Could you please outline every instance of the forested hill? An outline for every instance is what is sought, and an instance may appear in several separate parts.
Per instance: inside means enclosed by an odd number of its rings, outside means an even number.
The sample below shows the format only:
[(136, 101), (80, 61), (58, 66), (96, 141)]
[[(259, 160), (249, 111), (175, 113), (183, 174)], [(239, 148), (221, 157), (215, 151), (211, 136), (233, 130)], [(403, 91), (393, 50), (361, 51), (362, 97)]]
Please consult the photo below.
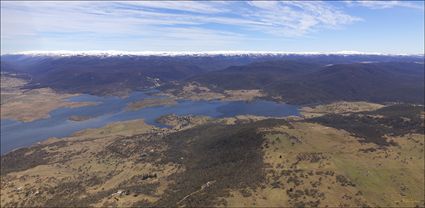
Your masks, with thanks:
[(424, 102), (424, 63), (400, 62), (355, 63), (328, 65), (322, 66), (322, 65), (303, 62), (283, 61), (269, 62), (257, 63), (236, 67), (230, 67), (225, 70), (210, 72), (191, 77), (186, 81), (191, 82), (195, 81), (208, 86), (214, 87), (218, 90), (233, 89), (261, 89), (273, 96), (280, 96), (286, 101), (291, 103), (304, 104), (323, 102), (329, 102), (341, 100), (363, 100), (375, 102), (399, 102), (420, 103)]
[(1, 56), (1, 73), (17, 74), (29, 80), (26, 88), (38, 88), (49, 87), (60, 92), (83, 93), (100, 95), (115, 94), (154, 87), (175, 87), (176, 83), (180, 85), (190, 82), (197, 82), (217, 91), (231, 89), (260, 89), (268, 94), (269, 98), (278, 96), (282, 97), (282, 101), (299, 104), (306, 104), (344, 100), (364, 100), (376, 102), (398, 102), (423, 103), (424, 85), (424, 56), (399, 56), (354, 54), (282, 54), (278, 53), (206, 54), (167, 54), (163, 55), (147, 54), (142, 55), (132, 54), (50, 54), (13, 54)]

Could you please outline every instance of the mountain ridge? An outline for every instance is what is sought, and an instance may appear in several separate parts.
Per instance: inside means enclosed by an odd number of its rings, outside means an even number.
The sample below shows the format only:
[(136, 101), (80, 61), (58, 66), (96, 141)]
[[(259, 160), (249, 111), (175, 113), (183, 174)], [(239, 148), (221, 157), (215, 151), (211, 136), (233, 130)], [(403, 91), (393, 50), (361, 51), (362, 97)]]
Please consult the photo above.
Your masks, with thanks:
[(348, 55), (364, 55), (387, 56), (424, 56), (424, 54), (416, 54), (394, 53), (367, 52), (353, 51), (346, 51), (324, 52), (298, 52), (276, 51), (127, 51), (105, 50), (74, 51), (62, 50), (57, 51), (28, 51), (9, 53), (3, 55), (19, 55), (42, 56), (221, 56), (219, 55), (226, 56), (274, 56), (297, 55), (339, 55), (343, 56)]
[(48, 56), (10, 55), (1, 57), (1, 67), (2, 73), (21, 74), (31, 78), (25, 88), (31, 89), (46, 87), (62, 92), (75, 93), (83, 93), (99, 95), (108, 95), (168, 85), (168, 89), (178, 87), (172, 83), (185, 84), (194, 81), (220, 92), (227, 90), (264, 90), (271, 97), (281, 97), (285, 102), (297, 104), (308, 104), (327, 101), (350, 100), (360, 100), (364, 99), (376, 102), (404, 102), (423, 103), (423, 82), (424, 72), (423, 57), (409, 56), (348, 55), (287, 55), (265, 56), (261, 54), (257, 56), (246, 55), (242, 56), (119, 56)]

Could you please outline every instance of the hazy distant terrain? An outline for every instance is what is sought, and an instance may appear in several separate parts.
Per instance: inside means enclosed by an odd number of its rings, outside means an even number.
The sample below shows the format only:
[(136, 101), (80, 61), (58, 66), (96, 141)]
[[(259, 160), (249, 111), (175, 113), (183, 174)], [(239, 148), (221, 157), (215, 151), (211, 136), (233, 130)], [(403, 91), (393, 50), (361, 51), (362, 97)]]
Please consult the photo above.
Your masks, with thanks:
[(354, 101), (358, 101), (362, 100), (374, 102), (400, 102), (423, 103), (424, 85), (424, 63), (396, 62), (356, 63), (333, 64), (325, 65), (307, 63), (299, 61), (295, 62), (291, 61), (275, 61), (273, 62), (257, 62), (246, 66), (232, 67), (222, 70), (199, 75), (189, 78), (189, 80), (194, 81), (210, 86), (214, 86), (220, 89), (262, 89), (271, 96), (281, 96), (283, 101), (291, 103), (305, 104), (325, 102), (332, 102), (341, 100)]
[(36, 88), (49, 87), (55, 90), (70, 93), (85, 93), (102, 95), (111, 94), (121, 95), (134, 90), (140, 90), (161, 85), (171, 88), (191, 82), (196, 82), (215, 91), (249, 89), (261, 89), (271, 97), (281, 97), (283, 102), (308, 104), (344, 100), (365, 100), (375, 102), (402, 102), (423, 103), (424, 85), (424, 69), (423, 56), (353, 55), (283, 55), (279, 54), (203, 55), (150, 56), (126, 55), (115, 56), (101, 55), (84, 55), (64, 56), (35, 54), (23, 55), (2, 55), (2, 72), (15, 72), (31, 78), (26, 88)]

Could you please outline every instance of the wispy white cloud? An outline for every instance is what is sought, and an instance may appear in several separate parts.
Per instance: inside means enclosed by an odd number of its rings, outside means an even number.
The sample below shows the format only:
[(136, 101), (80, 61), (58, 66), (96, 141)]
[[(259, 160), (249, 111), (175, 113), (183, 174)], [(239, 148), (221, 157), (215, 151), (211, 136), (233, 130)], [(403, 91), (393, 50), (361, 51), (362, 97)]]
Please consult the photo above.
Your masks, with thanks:
[(424, 10), (424, 2), (422, 1), (385, 1), (376, 0), (372, 1), (346, 1), (347, 4), (351, 6), (359, 6), (366, 7), (372, 9), (388, 9), (397, 7), (401, 7), (405, 8), (414, 9)]
[(289, 36), (299, 36), (320, 28), (335, 28), (342, 25), (346, 25), (362, 19), (360, 18), (351, 16), (325, 2), (317, 1), (281, 1), (283, 2), (275, 1), (251, 1), (250, 5), (259, 9), (256, 14), (247, 16), (249, 17), (253, 17), (259, 21), (268, 24), (268, 28), (274, 28), (277, 30), (268, 30), (275, 34), (283, 34)]
[(46, 41), (53, 40), (58, 42), (62, 41), (103, 40), (119, 39), (123, 41), (127, 39), (138, 40), (176, 40), (200, 42), (204, 41), (226, 43), (236, 42), (254, 38), (261, 34), (276, 37), (297, 37), (307, 35), (314, 31), (333, 29), (361, 20), (326, 2), (316, 1), (254, 1), (250, 2), (232, 1), (137, 1), (101, 2), (97, 1), (33, 2), (8, 2), (1, 1), (1, 39), (11, 42), (19, 42), (19, 39), (30, 39)]
[(211, 2), (203, 1), (139, 1), (135, 2), (122, 2), (123, 5), (131, 5), (139, 7), (151, 8), (156, 9), (164, 9), (181, 11), (197, 13), (211, 14), (214, 13), (229, 12), (229, 9), (224, 6), (230, 2), (222, 1), (209, 1)]
[[(286, 29), (289, 33), (281, 35), (303, 33), (315, 26), (335, 26), (348, 24), (359, 19), (344, 13), (323, 2), (277, 2), (259, 1), (247, 2), (252, 7), (244, 7), (238, 12), (238, 8), (235, 4), (242, 5), (246, 2), (199, 2), (175, 1), (152, 1), (130, 2), (42, 2), (37, 4), (26, 2), (2, 2), (3, 23), (24, 24), (34, 24), (40, 30), (49, 31), (58, 29), (62, 31), (68, 28), (75, 32), (79, 29), (83, 31), (90, 30), (98, 30), (96, 26), (121, 24), (121, 28), (148, 25), (170, 25), (185, 24), (200, 25), (213, 23), (255, 29), (258, 25), (262, 31), (266, 26), (270, 32)], [(173, 10), (181, 12), (172, 12), (168, 10)], [(292, 32), (290, 30), (301, 30)]]

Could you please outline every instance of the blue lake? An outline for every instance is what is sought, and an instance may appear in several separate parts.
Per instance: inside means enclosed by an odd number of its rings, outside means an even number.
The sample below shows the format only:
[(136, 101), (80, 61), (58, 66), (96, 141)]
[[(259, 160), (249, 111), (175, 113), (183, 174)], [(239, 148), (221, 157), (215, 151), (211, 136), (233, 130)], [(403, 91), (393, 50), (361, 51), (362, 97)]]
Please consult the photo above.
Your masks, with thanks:
[[(68, 100), (79, 102), (88, 101), (97, 102), (99, 105), (74, 108), (62, 108), (52, 111), (49, 118), (36, 120), (32, 122), (22, 122), (5, 119), (1, 120), (1, 155), (16, 148), (28, 146), (42, 140), (52, 137), (61, 137), (68, 136), (77, 131), (89, 128), (96, 128), (101, 127), (113, 122), (140, 119), (144, 119), (146, 123), (161, 127), (165, 127), (155, 121), (160, 116), (173, 113), (179, 115), (203, 115), (217, 118), (220, 117), (230, 117), (238, 115), (279, 116), (299, 115), (298, 107), (291, 105), (262, 100), (258, 100), (250, 102), (240, 101), (202, 101), (180, 100), (176, 105), (166, 106), (147, 107), (136, 111), (126, 111), (125, 109), (128, 103), (154, 97), (142, 92), (135, 92), (125, 98), (109, 96), (102, 97), (89, 95), (81, 95), (69, 98)], [(69, 120), (69, 116), (88, 116), (93, 118), (82, 121), (73, 121)]]

